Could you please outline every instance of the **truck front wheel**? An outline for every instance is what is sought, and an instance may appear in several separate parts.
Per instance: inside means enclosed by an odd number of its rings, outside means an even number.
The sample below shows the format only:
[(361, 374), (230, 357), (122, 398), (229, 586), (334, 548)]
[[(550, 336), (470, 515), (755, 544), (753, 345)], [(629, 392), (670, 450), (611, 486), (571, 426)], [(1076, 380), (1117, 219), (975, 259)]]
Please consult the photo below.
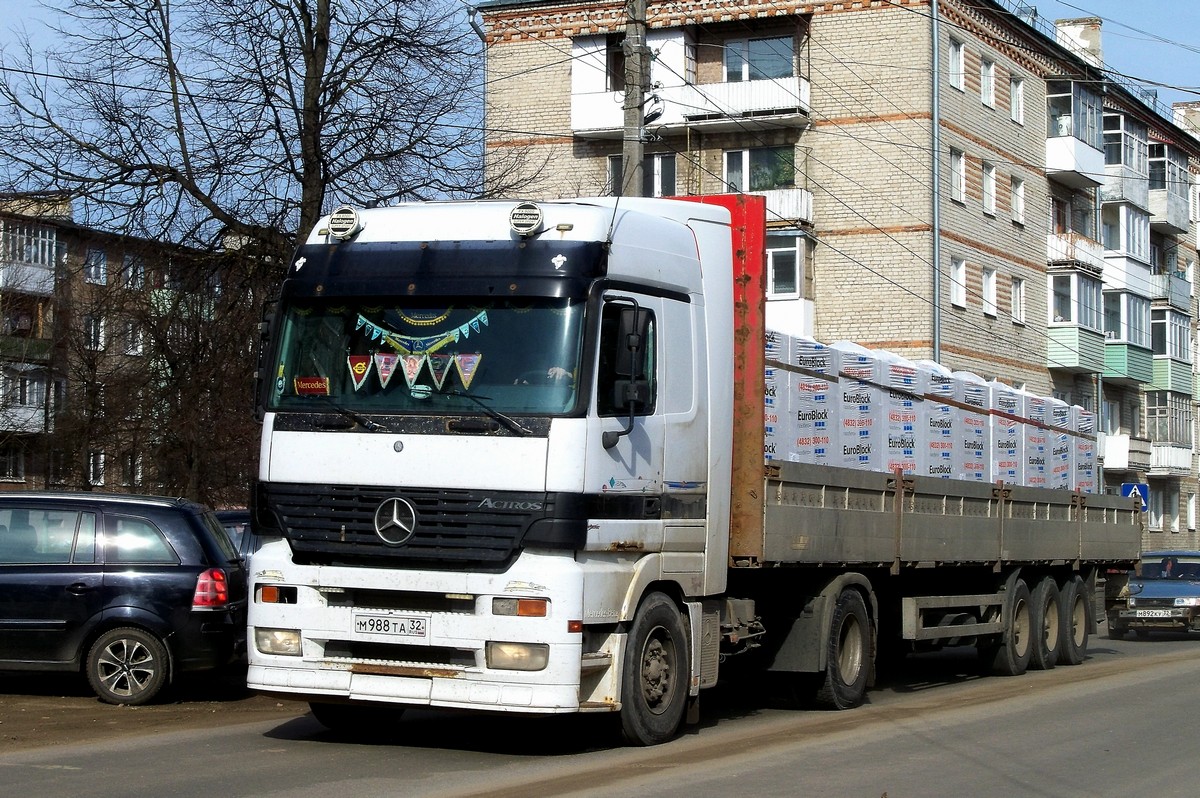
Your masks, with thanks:
[(688, 638), (680, 611), (673, 601), (663, 593), (648, 594), (639, 607), (629, 632), (627, 652), (623, 663), (620, 717), (624, 739), (634, 745), (655, 745), (670, 740), (679, 728), (686, 706), (690, 668), (688, 660)]
[(828, 638), (827, 661), (823, 682), (815, 696), (816, 703), (825, 708), (841, 710), (858, 706), (864, 698), (871, 665), (871, 643), (870, 622), (863, 596), (857, 590), (845, 589), (838, 595), (831, 619)]

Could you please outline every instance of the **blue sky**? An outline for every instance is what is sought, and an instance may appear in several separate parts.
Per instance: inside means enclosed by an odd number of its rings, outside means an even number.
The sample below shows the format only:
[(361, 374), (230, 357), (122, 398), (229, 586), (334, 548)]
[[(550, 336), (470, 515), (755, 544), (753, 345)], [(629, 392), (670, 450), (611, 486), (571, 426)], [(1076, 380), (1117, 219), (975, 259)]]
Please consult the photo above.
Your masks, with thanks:
[[(1124, 75), (1192, 89), (1188, 92), (1159, 87), (1159, 99), (1166, 105), (1179, 101), (1200, 101), (1200, 42), (1195, 35), (1200, 29), (1200, 0), (1008, 0), (1012, 4), (1036, 6), (1040, 18), (1051, 23), (1056, 19), (1094, 16), (1102, 18), (1102, 45), (1107, 66)], [(24, 22), (31, 30), (36, 29), (35, 19), (46, 17), (37, 0), (0, 0), (0, 44), (11, 41), (11, 30)]]

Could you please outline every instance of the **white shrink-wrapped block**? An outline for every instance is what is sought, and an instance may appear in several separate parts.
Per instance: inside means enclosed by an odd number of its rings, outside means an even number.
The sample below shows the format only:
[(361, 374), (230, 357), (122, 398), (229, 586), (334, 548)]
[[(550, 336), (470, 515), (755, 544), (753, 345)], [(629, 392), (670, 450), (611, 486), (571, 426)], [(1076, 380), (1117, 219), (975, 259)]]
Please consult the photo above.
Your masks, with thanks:
[(766, 337), (764, 376), (764, 453), (767, 460), (786, 460), (794, 437), (790, 413), (787, 406), (789, 377), (789, 372), (778, 364), (787, 364), (792, 348), (791, 336), (768, 329)]
[(958, 440), (961, 444), (956, 450), (958, 457), (956, 461), (958, 478), (978, 482), (990, 482), (993, 478), (992, 465), (994, 461), (992, 445), (991, 400), (990, 386), (979, 376), (969, 372), (954, 372), (955, 384), (955, 398), (960, 406), (960, 435)]
[(956, 381), (950, 370), (933, 361), (916, 361), (919, 368), (920, 391), (924, 397), (920, 419), (923, 425), (923, 433), (918, 436), (918, 473), (938, 478), (961, 478), (961, 412), (955, 405)]
[(1098, 493), (1097, 478), (1097, 426), (1095, 413), (1080, 406), (1073, 406), (1071, 409), (1075, 433), (1073, 462), (1074, 466), (1073, 483), (1072, 488), (1083, 493)]
[(919, 416), (924, 409), (918, 396), (919, 384), (919, 368), (915, 363), (889, 352), (876, 350), (887, 388), (886, 399), (886, 451), (884, 461), (884, 470), (890, 472), (900, 471), (906, 474), (918, 474), (918, 449), (924, 446), (924, 426), (919, 423)]
[(1074, 457), (1075, 451), (1073, 429), (1073, 417), (1071, 407), (1066, 402), (1051, 398), (1049, 402), (1049, 478), (1048, 487), (1068, 490), (1073, 488)]
[(1050, 481), (1050, 438), (1048, 426), (1050, 418), (1049, 400), (1044, 397), (1020, 391), (1024, 407), (1023, 417), (1026, 421), (1022, 424), (1023, 438), (1022, 448), (1023, 464), (1023, 484), (1032, 487), (1046, 488)]
[(795, 369), (790, 373), (787, 401), (794, 437), (787, 459), (798, 462), (841, 465), (840, 449), (835, 439), (839, 432), (839, 414), (840, 398), (838, 377), (840, 358), (837, 350), (811, 339), (795, 337), (791, 362)]
[(991, 386), (991, 421), (993, 456), (992, 481), (1018, 485), (1024, 484), (1023, 451), (1024, 425), (1021, 419), (1024, 413), (1024, 403), (1022, 394), (1007, 384), (992, 381)]
[(882, 383), (881, 365), (876, 354), (859, 345), (844, 341), (835, 343), (830, 346), (839, 352), (841, 378), (839, 382), (839, 432), (836, 445), (840, 454), (835, 464), (862, 470), (883, 471), (886, 445), (886, 398)]

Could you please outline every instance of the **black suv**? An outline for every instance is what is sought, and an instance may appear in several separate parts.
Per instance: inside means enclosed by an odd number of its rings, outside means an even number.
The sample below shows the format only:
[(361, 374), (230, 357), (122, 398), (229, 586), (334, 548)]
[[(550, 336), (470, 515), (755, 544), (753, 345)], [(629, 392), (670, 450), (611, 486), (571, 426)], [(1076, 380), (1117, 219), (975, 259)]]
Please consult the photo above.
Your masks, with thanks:
[(0, 492), (0, 671), (84, 671), (101, 701), (138, 706), (151, 700), (180, 673), (221, 668), (244, 659), (247, 586), (246, 568), (214, 514), (203, 506), (182, 499), (92, 493)]

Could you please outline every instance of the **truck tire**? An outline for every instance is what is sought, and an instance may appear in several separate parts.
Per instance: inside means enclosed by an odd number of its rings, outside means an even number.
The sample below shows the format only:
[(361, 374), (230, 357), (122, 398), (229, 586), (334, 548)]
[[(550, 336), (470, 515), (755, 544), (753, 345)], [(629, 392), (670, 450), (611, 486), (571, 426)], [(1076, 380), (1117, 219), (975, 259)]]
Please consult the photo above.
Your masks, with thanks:
[(1063, 612), (1060, 592), (1056, 582), (1052, 576), (1047, 576), (1040, 580), (1032, 592), (1030, 600), (1031, 616), (1030, 662), (1029, 667), (1036, 670), (1045, 670), (1052, 669), (1057, 665), (1062, 643), (1062, 620)]
[(823, 682), (816, 692), (815, 701), (818, 706), (829, 709), (844, 710), (860, 705), (865, 695), (871, 664), (871, 633), (869, 616), (862, 596), (857, 590), (845, 589), (838, 595), (831, 619), (828, 637), (827, 661)]
[(1076, 665), (1082, 663), (1086, 656), (1090, 632), (1087, 583), (1080, 576), (1076, 576), (1064, 585), (1061, 597), (1061, 604), (1063, 612), (1062, 629), (1062, 639), (1058, 662), (1065, 665)]
[(404, 706), (382, 706), (374, 704), (348, 703), (332, 703), (310, 702), (308, 707), (316, 720), (328, 729), (337, 733), (359, 735), (380, 735), (393, 731), (403, 714)]
[(999, 640), (982, 647), (980, 651), (988, 668), (995, 674), (1013, 676), (1024, 674), (1028, 666), (1031, 654), (1031, 615), (1029, 590), (1024, 580), (1017, 578), (1009, 589), (1003, 605), (1003, 617), (1005, 629)]
[(630, 744), (642, 746), (655, 745), (670, 740), (676, 733), (682, 721), (687, 704), (690, 669), (688, 658), (688, 637), (680, 610), (667, 595), (656, 592), (646, 596), (639, 607), (629, 631), (627, 648), (622, 668), (621, 707), (620, 714), (623, 737)]

